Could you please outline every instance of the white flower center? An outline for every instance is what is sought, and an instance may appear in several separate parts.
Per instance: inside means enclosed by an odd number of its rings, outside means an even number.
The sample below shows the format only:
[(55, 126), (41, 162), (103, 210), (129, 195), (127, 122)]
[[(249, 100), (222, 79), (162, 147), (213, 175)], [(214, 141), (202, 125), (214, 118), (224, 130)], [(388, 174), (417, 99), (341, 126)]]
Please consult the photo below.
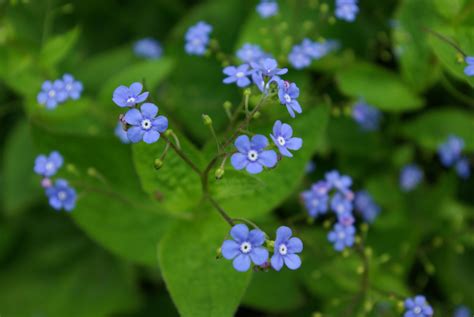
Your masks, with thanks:
[(67, 84), (65, 88), (67, 91), (71, 91), (72, 89), (72, 85), (71, 84)]
[(314, 207), (318, 207), (319, 203), (319, 200), (317, 199), (313, 199), (311, 202), (312, 206)]
[(201, 45), (202, 41), (198, 38), (194, 38), (196, 39), (193, 39), (191, 43), (195, 46), (197, 46)]
[(136, 100), (134, 97), (130, 97), (127, 99), (127, 103), (135, 103), (135, 99)]
[(342, 231), (338, 233), (338, 238), (341, 240), (345, 239), (346, 235), (345, 232)]
[(286, 245), (282, 243), (282, 244), (279, 245), (279, 253), (282, 255), (286, 255), (288, 251), (287, 248), (287, 246)]
[(245, 76), (244, 72), (237, 72), (235, 76), (238, 78), (241, 78)]
[(150, 129), (152, 125), (150, 120), (149, 119), (145, 119), (141, 121), (141, 126), (143, 129), (148, 130)]
[(50, 90), (48, 93), (49, 97), (51, 98), (55, 97), (56, 93), (55, 90)]
[(257, 160), (258, 159), (258, 155), (257, 151), (254, 150), (250, 150), (248, 153), (248, 159), (253, 162)]
[(67, 195), (65, 191), (59, 191), (57, 195), (58, 199), (62, 201), (66, 199), (67, 197)]
[(413, 310), (415, 314), (420, 314), (422, 311), (421, 307), (417, 306), (413, 309)]
[(249, 253), (252, 249), (252, 247), (250, 243), (249, 242), (246, 242), (242, 243), (240, 247), (240, 251), (245, 254)]
[(284, 98), (287, 103), (291, 102), (292, 99), (291, 98), (287, 93), (286, 95), (285, 93)]
[(54, 164), (52, 162), (48, 162), (47, 164), (46, 162), (45, 169), (48, 171), (52, 171), (54, 168)]
[(284, 146), (286, 143), (285, 137), (284, 139), (282, 136), (280, 136), (277, 138), (277, 142), (282, 146)]

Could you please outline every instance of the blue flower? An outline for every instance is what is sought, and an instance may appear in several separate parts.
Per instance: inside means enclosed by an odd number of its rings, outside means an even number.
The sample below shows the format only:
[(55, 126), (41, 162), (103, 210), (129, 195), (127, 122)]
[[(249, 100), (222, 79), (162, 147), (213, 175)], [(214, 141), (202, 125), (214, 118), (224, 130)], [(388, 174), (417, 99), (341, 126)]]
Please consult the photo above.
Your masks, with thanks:
[(380, 206), (376, 204), (370, 194), (366, 191), (360, 191), (356, 193), (354, 202), (356, 211), (359, 212), (363, 219), (371, 224), (373, 222), (380, 212)]
[(453, 135), (450, 135), (445, 142), (438, 147), (438, 154), (440, 158), (442, 164), (446, 167), (451, 167), (460, 158), (462, 151), (464, 147), (464, 141), (463, 139)]
[(363, 101), (358, 101), (352, 109), (352, 116), (362, 129), (366, 131), (374, 131), (379, 129), (381, 119), (382, 115), (381, 111), (374, 107), (367, 104)]
[(343, 194), (338, 192), (339, 193), (334, 194), (334, 195), (331, 200), (331, 208), (336, 214), (340, 215), (347, 212), (352, 212), (353, 206), (352, 202), (346, 198), (347, 197)]
[(63, 164), (63, 157), (56, 151), (52, 151), (48, 157), (45, 155), (39, 155), (35, 160), (34, 172), (39, 175), (46, 177), (50, 177), (56, 174), (56, 173)]
[(162, 55), (163, 50), (159, 42), (156, 40), (152, 38), (144, 38), (140, 40), (139, 40), (134, 43), (133, 49), (136, 56), (141, 57), (148, 59), (157, 59), (161, 57)]
[(469, 308), (465, 306), (458, 306), (455, 311), (453, 317), (472, 317), (472, 316), (471, 312)]
[(289, 113), (291, 117), (295, 118), (295, 112), (300, 114), (303, 111), (298, 101), (296, 100), (299, 96), (299, 89), (295, 83), (290, 83), (287, 81), (281, 80), (278, 82), (279, 86), (278, 95), (281, 103), (286, 106)]
[(64, 90), (66, 93), (68, 98), (75, 100), (79, 99), (81, 95), (83, 88), (83, 84), (79, 81), (75, 80), (73, 76), (69, 74), (64, 74), (63, 76)]
[(359, 10), (357, 3), (357, 0), (336, 0), (336, 7), (335, 16), (340, 19), (348, 22), (352, 22), (355, 21), (357, 15)]
[(113, 94), (113, 101), (120, 107), (132, 107), (140, 103), (144, 102), (147, 98), (149, 94), (147, 91), (142, 93), (143, 87), (142, 83), (136, 82), (127, 87), (122, 85), (116, 88)]
[(168, 119), (163, 116), (156, 117), (158, 112), (158, 107), (151, 103), (144, 103), (140, 108), (141, 111), (135, 108), (130, 110), (125, 114), (124, 119), (131, 127), (127, 131), (127, 135), (130, 141), (134, 143), (138, 142), (142, 140), (149, 144), (156, 142), (159, 138), (161, 133), (165, 132), (168, 127)]
[(278, 5), (276, 1), (270, 0), (263, 0), (257, 5), (256, 9), (258, 13), (261, 17), (265, 19), (275, 15), (278, 13)]
[(343, 226), (350, 227), (348, 226), (353, 226), (355, 219), (351, 212), (343, 212), (345, 213), (338, 214), (338, 223), (342, 225)]
[(251, 62), (250, 64), (252, 68), (256, 71), (261, 72), (262, 76), (270, 78), (276, 75), (283, 75), (287, 73), (288, 69), (286, 68), (278, 68), (278, 65), (276, 60), (272, 58), (265, 58), (260, 61), (256, 62)]
[(325, 178), (331, 188), (335, 188), (343, 193), (350, 191), (350, 188), (352, 184), (352, 180), (351, 177), (345, 175), (341, 175), (338, 171), (335, 170), (328, 172), (325, 174)]
[(300, 45), (294, 45), (292, 49), (288, 56), (288, 60), (291, 65), (296, 69), (302, 69), (308, 67), (311, 63), (312, 59), (310, 55), (308, 54), (307, 49), (305, 49)]
[(348, 247), (352, 247), (355, 241), (355, 230), (354, 226), (344, 226), (340, 223), (336, 223), (332, 231), (328, 232), (328, 240), (333, 243), (335, 251), (341, 251)]
[(474, 57), (468, 56), (465, 58), (465, 62), (468, 64), (464, 69), (464, 73), (468, 76), (474, 76)]
[(283, 123), (279, 120), (274, 123), (273, 130), (273, 134), (270, 134), (270, 136), (282, 155), (287, 157), (291, 157), (294, 155), (288, 150), (292, 150), (294, 151), (299, 150), (302, 146), (303, 142), (301, 138), (292, 137), (293, 131), (290, 125)]
[(406, 299), (404, 305), (406, 310), (404, 314), (404, 317), (432, 317), (434, 312), (433, 311), (432, 307), (428, 304), (425, 297), (420, 295), (410, 298)]
[(456, 171), (460, 178), (467, 179), (470, 177), (470, 168), (469, 161), (466, 157), (462, 157), (462, 158), (458, 160), (455, 166)]
[(265, 79), (261, 72), (257, 71), (253, 71), (251, 75), (252, 79), (252, 80), (259, 90), (265, 94), (268, 94), (270, 87), (272, 83), (276, 83), (278, 85), (281, 80), (279, 76), (273, 76), (269, 81), (265, 83)]
[(118, 122), (114, 131), (115, 134), (119, 139), (122, 143), (126, 144), (130, 143), (130, 140), (128, 138), (127, 133), (123, 128), (123, 124), (120, 122)]
[(282, 226), (277, 229), (275, 242), (274, 247), (274, 254), (271, 258), (271, 265), (276, 271), (280, 271), (284, 264), (290, 269), (294, 270), (298, 269), (301, 265), (301, 258), (295, 253), (301, 253), (303, 249), (303, 245), (302, 241), (298, 238), (292, 237), (292, 233), (291, 229), (285, 226)]
[(189, 28), (185, 36), (186, 43), (185, 44), (185, 48), (186, 52), (190, 55), (204, 55), (205, 52), (210, 39), (209, 36), (212, 31), (212, 26), (211, 26), (205, 22), (201, 21), (195, 25)]
[(64, 89), (64, 82), (61, 80), (56, 80), (52, 82), (48, 80), (42, 84), (42, 90), (38, 93), (37, 98), (37, 102), (40, 104), (45, 105), (47, 109), (52, 109), (56, 108), (58, 104), (63, 102), (67, 99), (68, 95)]
[(261, 48), (260, 46), (252, 44), (246, 43), (236, 52), (236, 56), (243, 62), (248, 63), (253, 62), (257, 62), (262, 59), (266, 57), (267, 55)]
[(272, 150), (263, 150), (269, 145), (266, 137), (262, 135), (257, 135), (253, 136), (251, 142), (248, 136), (242, 135), (236, 139), (234, 144), (238, 151), (239, 152), (233, 154), (231, 158), (231, 163), (236, 170), (243, 170), (245, 167), (248, 173), (255, 174), (262, 172), (264, 166), (268, 168), (271, 168), (275, 166), (277, 162), (277, 154)]
[(229, 260), (233, 259), (233, 266), (237, 271), (244, 272), (249, 270), (252, 261), (256, 265), (263, 265), (268, 260), (269, 252), (262, 246), (265, 241), (265, 236), (263, 232), (257, 229), (249, 230), (247, 226), (243, 224), (237, 224), (231, 228), (230, 234), (234, 240), (225, 240), (222, 245), (221, 249), (223, 257)]
[(67, 181), (62, 179), (58, 179), (53, 186), (46, 188), (46, 194), (49, 199), (49, 203), (54, 209), (59, 210), (63, 209), (67, 211), (71, 211), (75, 207), (76, 201), (76, 196), (77, 198), (76, 192), (73, 188), (68, 185)]
[(400, 185), (403, 191), (410, 191), (416, 188), (421, 181), (422, 181), (424, 177), (424, 173), (423, 172), (417, 165), (413, 164), (409, 164), (409, 165), (404, 166), (400, 174)]
[(223, 80), (223, 83), (228, 84), (233, 83), (237, 83), (237, 86), (242, 88), (248, 86), (251, 82), (249, 78), (248, 77), (251, 73), (249, 69), (249, 65), (247, 64), (243, 64), (237, 67), (233, 66), (228, 66), (223, 69), (223, 73), (228, 76), (228, 77)]
[(318, 215), (327, 213), (328, 207), (328, 203), (329, 199), (328, 192), (324, 190), (324, 182), (319, 182), (312, 185), (311, 189), (306, 191), (302, 192), (301, 196), (309, 216), (315, 219)]

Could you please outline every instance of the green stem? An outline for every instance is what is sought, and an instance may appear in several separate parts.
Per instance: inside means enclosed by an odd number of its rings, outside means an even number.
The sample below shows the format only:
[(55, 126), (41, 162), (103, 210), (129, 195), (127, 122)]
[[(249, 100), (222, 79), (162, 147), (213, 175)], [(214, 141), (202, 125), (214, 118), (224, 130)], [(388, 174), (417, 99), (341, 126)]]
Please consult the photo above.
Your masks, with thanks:
[(191, 160), (178, 146), (173, 143), (163, 134), (161, 134), (161, 136), (171, 147), (180, 158), (191, 167), (191, 169), (195, 171), (200, 177), (202, 173), (199, 168)]
[(469, 105), (474, 107), (474, 100), (473, 98), (469, 96), (464, 94), (456, 89), (446, 77), (445, 75), (442, 75), (441, 80), (441, 82), (443, 86), (452, 96), (465, 103)]
[(423, 27), (422, 29), (423, 31), (432, 35), (436, 37), (446, 43), (450, 45), (458, 51), (464, 57), (468, 56), (467, 55), (454, 41), (439, 33), (435, 31), (428, 28)]

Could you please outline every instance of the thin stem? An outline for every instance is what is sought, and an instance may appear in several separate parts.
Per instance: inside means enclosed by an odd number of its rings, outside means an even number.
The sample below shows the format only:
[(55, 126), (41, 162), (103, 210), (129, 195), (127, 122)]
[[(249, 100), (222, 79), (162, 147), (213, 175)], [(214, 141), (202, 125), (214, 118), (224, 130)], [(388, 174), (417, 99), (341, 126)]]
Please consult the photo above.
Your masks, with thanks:
[(212, 122), (209, 126), (209, 128), (214, 139), (216, 143), (217, 148), (217, 152), (219, 153), (221, 152), (221, 148), (220, 143), (217, 136), (214, 128)]
[(436, 37), (441, 40), (450, 45), (458, 51), (464, 57), (468, 56), (467, 55), (454, 41), (439, 33), (435, 31), (428, 28), (423, 27), (422, 29), (423, 31), (432, 35)]
[(171, 147), (180, 158), (187, 163), (200, 177), (202, 173), (199, 168), (189, 158), (178, 146), (173, 143), (163, 134), (161, 136)]
[(225, 211), (214, 199), (210, 194), (205, 195), (205, 196), (213, 206), (219, 213), (222, 217), (230, 226), (234, 226), (234, 224), (235, 224), (233, 220)]

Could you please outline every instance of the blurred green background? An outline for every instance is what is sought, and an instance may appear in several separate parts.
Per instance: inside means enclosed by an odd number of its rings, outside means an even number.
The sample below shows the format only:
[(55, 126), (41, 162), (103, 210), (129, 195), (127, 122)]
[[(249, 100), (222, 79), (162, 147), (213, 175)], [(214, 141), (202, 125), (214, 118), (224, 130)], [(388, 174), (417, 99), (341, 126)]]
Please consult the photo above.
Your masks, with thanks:
[[(38, 0), (0, 0), (0, 189), (0, 317), (42, 316), (179, 316), (341, 316), (353, 302), (352, 316), (402, 316), (397, 295), (425, 294), (439, 316), (451, 316), (456, 305), (474, 306), (474, 179), (460, 180), (453, 171), (442, 168), (436, 155), (437, 146), (451, 133), (463, 137), (470, 160), (474, 151), (474, 78), (464, 75), (462, 58), (454, 48), (426, 32), (425, 27), (451, 38), (468, 54), (474, 55), (474, 0), (360, 0), (360, 12), (354, 24), (333, 20), (333, 0), (279, 0), (280, 12), (277, 17), (263, 21), (255, 11), (257, 0), (167, 1), (84, 0), (78, 1)], [(228, 121), (221, 105), (228, 100), (237, 105), (242, 93), (235, 87), (222, 84), (222, 64), (212, 57), (190, 57), (183, 50), (185, 30), (201, 19), (214, 26), (213, 35), (223, 52), (232, 55), (245, 42), (258, 44), (288, 67), (286, 57), (292, 46), (306, 37), (338, 39), (342, 48), (301, 71), (290, 68), (288, 77), (299, 85), (304, 114), (295, 121), (295, 129), (306, 142), (303, 151), (275, 171), (252, 179), (228, 168), (222, 182), (212, 185), (214, 195), (233, 216), (248, 217), (270, 232), (277, 224), (304, 212), (297, 195), (333, 168), (353, 176), (356, 188), (368, 190), (383, 210), (367, 234), (365, 244), (370, 250), (370, 289), (360, 301), (361, 261), (355, 253), (335, 253), (326, 238), (328, 229), (324, 222), (294, 224), (294, 229), (306, 244), (300, 271), (237, 274), (228, 262), (214, 257), (228, 229), (209, 207), (200, 204), (199, 180), (172, 154), (158, 173), (152, 166), (164, 145), (122, 145), (113, 134), (120, 110), (111, 102), (112, 92), (119, 85), (144, 80), (161, 112), (170, 117), (170, 127), (179, 134), (184, 148), (202, 165), (211, 156), (214, 143), (200, 119), (202, 113), (210, 114), (218, 131), (224, 132)], [(58, 149), (67, 161), (60, 175), (76, 184), (80, 197), (76, 208), (71, 214), (52, 211), (32, 169), (36, 155)], [(58, 78), (68, 71), (85, 85), (82, 97), (48, 112), (37, 104), (36, 97), (44, 80)], [(384, 112), (383, 126), (379, 132), (363, 133), (349, 116), (351, 105), (361, 97)], [(404, 193), (398, 187), (399, 170), (406, 164), (414, 162), (423, 167), (426, 179), (414, 192)], [(143, 60), (133, 55), (133, 42), (150, 35), (162, 43), (165, 55), (157, 60)], [(282, 112), (270, 108), (255, 125), (265, 132)], [(305, 176), (305, 165), (313, 159), (317, 171)]]

